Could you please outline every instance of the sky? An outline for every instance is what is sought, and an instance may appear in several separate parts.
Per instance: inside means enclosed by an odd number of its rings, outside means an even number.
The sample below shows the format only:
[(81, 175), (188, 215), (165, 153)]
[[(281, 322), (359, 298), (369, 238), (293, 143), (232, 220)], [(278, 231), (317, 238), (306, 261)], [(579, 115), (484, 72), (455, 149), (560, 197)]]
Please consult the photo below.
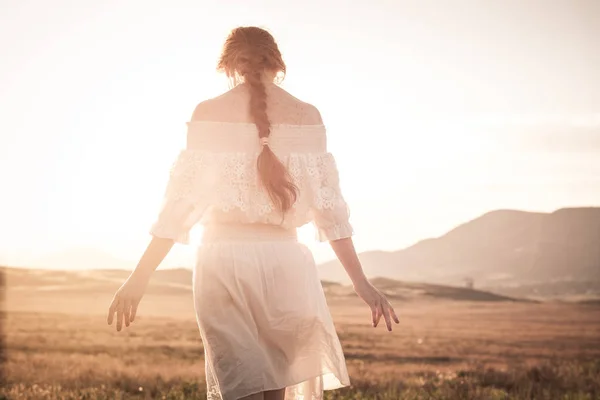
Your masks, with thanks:
[[(282, 86), (295, 96), (318, 107), (327, 126), (329, 149), (337, 158), (342, 188), (350, 207), (357, 250), (397, 250), (425, 238), (439, 236), (459, 224), (495, 209), (547, 211), (574, 206), (600, 206), (600, 2), (594, 0), (382, 1), (239, 1), (37, 0), (0, 0), (0, 188), (0, 264), (66, 268), (115, 267), (110, 256), (132, 268), (150, 239), (148, 230), (157, 214), (170, 166), (185, 143), (185, 125), (197, 103), (228, 90), (228, 81), (214, 69), (224, 40), (230, 29), (245, 24), (267, 28), (276, 38), (289, 71)], [(333, 258), (331, 249), (314, 241), (314, 227), (302, 227), (299, 238), (312, 249), (318, 262)], [(163, 266), (191, 265), (194, 247), (177, 245)]]

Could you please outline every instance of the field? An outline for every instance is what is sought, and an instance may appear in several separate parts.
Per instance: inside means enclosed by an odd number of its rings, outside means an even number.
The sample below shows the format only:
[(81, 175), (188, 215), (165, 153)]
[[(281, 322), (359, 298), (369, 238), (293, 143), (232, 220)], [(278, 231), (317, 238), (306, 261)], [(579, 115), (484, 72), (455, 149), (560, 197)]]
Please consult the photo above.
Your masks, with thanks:
[[(462, 301), (416, 297), (393, 300), (401, 321), (390, 334), (381, 324), (377, 329), (370, 326), (370, 311), (356, 296), (336, 294), (328, 289), (328, 301), (345, 353), (352, 384), (349, 388), (326, 392), (327, 399), (600, 399), (600, 306), (595, 304), (549, 303), (502, 301)], [(4, 349), (3, 382), (0, 399), (204, 399), (204, 366), (203, 349), (194, 316), (191, 294), (186, 290), (166, 292), (151, 289), (140, 305), (139, 316), (131, 327), (119, 333), (106, 324), (104, 312), (112, 293), (105, 291), (54, 290), (47, 285), (27, 290), (8, 285), (4, 303)]]

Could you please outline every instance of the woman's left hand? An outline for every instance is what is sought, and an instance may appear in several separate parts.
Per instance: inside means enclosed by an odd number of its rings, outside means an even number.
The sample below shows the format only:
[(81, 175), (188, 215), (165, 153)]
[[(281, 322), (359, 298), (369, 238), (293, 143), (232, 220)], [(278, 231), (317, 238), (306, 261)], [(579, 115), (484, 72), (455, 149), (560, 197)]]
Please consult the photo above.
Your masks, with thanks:
[(388, 331), (392, 332), (392, 319), (397, 325), (399, 321), (392, 306), (383, 293), (376, 288), (365, 278), (365, 279), (360, 280), (353, 284), (354, 289), (358, 296), (371, 308), (372, 314), (372, 326), (376, 328), (382, 316), (384, 317)]
[(148, 276), (134, 272), (129, 277), (117, 291), (114, 296), (109, 308), (107, 321), (108, 325), (112, 325), (115, 312), (117, 317), (116, 326), (116, 331), (121, 331), (123, 322), (127, 328), (133, 320), (134, 321), (138, 306), (148, 284), (150, 276)]

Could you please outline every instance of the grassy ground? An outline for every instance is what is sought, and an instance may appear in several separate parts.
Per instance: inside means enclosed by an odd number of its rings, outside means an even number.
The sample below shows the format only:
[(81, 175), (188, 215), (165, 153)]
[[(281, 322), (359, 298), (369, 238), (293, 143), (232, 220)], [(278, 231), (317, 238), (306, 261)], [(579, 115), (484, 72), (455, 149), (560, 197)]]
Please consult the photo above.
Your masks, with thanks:
[[(408, 302), (397, 305), (401, 322), (392, 333), (385, 332), (382, 325), (376, 329), (369, 326), (370, 312), (358, 299), (327, 298), (344, 348), (352, 387), (326, 392), (326, 399), (487, 399), (600, 399), (600, 305), (513, 303), (424, 302)], [(193, 315), (188, 308), (177, 306), (179, 300), (149, 296), (134, 326), (119, 333), (107, 325), (102, 313), (56, 312), (34, 310), (9, 309), (4, 319), (5, 349), (0, 398), (13, 399), (204, 399), (204, 367), (203, 348)], [(150, 313), (160, 301), (161, 310), (179, 310), (166, 317), (165, 312)], [(72, 309), (85, 308), (79, 301)], [(101, 298), (102, 304), (107, 304), (108, 298)]]

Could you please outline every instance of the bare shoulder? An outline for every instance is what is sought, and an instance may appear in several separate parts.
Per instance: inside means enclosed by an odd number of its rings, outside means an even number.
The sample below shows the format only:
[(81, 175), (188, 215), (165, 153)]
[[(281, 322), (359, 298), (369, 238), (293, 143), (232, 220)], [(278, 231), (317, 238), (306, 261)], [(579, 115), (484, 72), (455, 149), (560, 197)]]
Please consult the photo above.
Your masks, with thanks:
[(210, 113), (211, 115), (210, 111), (213, 107), (212, 102), (212, 98), (207, 100), (202, 101), (198, 104), (197, 104), (192, 114), (191, 121), (197, 121), (202, 120), (209, 119)]
[(281, 111), (283, 115), (289, 115), (291, 111), (294, 115), (293, 119), (297, 119), (297, 122), (306, 125), (318, 125), (323, 124), (322, 116), (318, 108), (314, 105), (300, 99), (281, 87), (277, 87), (277, 92), (280, 101), (281, 99), (284, 110)]
[(317, 107), (309, 103), (303, 102), (302, 101), (302, 105), (303, 122), (308, 125), (318, 125), (323, 124), (323, 122), (321, 114)]
[(193, 112), (191, 119), (192, 121), (207, 120), (220, 120), (223, 116), (223, 112), (230, 109), (231, 103), (238, 96), (231, 90), (215, 97), (204, 100), (197, 104)]
[(210, 120), (215, 113), (218, 103), (219, 103), (218, 98), (212, 98), (200, 102), (196, 106), (191, 117), (191, 121)]
[[(211, 120), (218, 121), (247, 122), (248, 96), (243, 90), (236, 90), (235, 88), (220, 95), (200, 102), (194, 109), (191, 119), (193, 121)], [(269, 107), (273, 123), (293, 123), (305, 125), (319, 125), (323, 124), (322, 116), (318, 108), (312, 104), (301, 100), (297, 98), (281, 88), (275, 88), (271, 93), (272, 98)]]

